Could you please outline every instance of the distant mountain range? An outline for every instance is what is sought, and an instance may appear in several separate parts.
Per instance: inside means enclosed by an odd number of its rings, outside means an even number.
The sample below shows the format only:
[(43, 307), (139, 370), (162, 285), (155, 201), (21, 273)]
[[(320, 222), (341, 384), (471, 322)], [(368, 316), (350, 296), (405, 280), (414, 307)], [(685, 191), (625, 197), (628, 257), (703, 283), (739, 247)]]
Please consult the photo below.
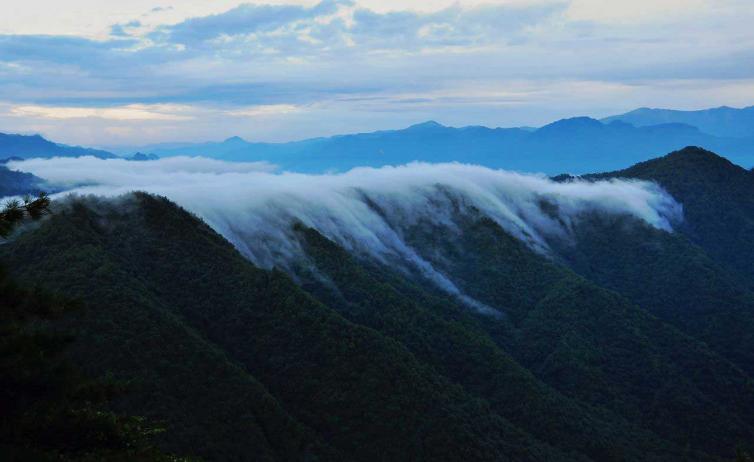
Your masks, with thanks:
[(605, 122), (620, 121), (630, 123), (638, 127), (645, 126), (672, 123), (681, 123), (694, 126), (709, 134), (722, 137), (748, 137), (754, 135), (754, 106), (739, 109), (724, 106), (705, 110), (684, 111), (661, 109), (640, 108), (624, 114), (608, 117), (601, 120)]
[[(563, 119), (537, 129), (525, 128), (449, 127), (430, 121), (403, 129), (344, 135), (283, 143), (250, 142), (236, 136), (223, 141), (194, 144), (170, 143), (139, 147), (137, 155), (131, 155), (135, 150), (120, 153), (128, 158), (142, 160), (174, 156), (201, 156), (229, 161), (267, 161), (287, 170), (311, 173), (331, 171), (343, 171), (359, 166), (380, 166), (404, 164), (413, 161), (438, 162), (458, 161), (491, 167), (550, 174), (613, 170), (691, 145), (703, 147), (720, 153), (740, 165), (751, 168), (754, 164), (754, 107), (739, 109), (723, 107), (701, 111), (679, 111), (644, 108), (601, 120), (584, 117)], [(117, 157), (108, 151), (61, 145), (38, 136), (0, 135), (0, 159), (11, 157), (93, 156), (103, 158)]]
[[(690, 145), (701, 146), (720, 153), (738, 164), (749, 167), (754, 164), (754, 109), (719, 108), (702, 111), (639, 110), (601, 120), (581, 117), (560, 120), (537, 129), (523, 128), (449, 127), (430, 121), (402, 129), (319, 138), (285, 143), (268, 143), (250, 142), (235, 136), (224, 141), (197, 144), (145, 146), (139, 149), (165, 157), (181, 155), (203, 156), (232, 161), (268, 161), (288, 170), (307, 172), (342, 171), (358, 166), (378, 166), (401, 164), (413, 161), (440, 162), (455, 161), (478, 164), (490, 167), (557, 174), (566, 171), (578, 174), (596, 170), (612, 170)], [(723, 130), (726, 122), (736, 129)]]
[(40, 157), (44, 158), (51, 157), (71, 157), (92, 156), (105, 159), (110, 158), (116, 158), (115, 154), (102, 150), (61, 144), (55, 143), (46, 139), (39, 135), (30, 135), (6, 134), (0, 133), (0, 160), (4, 160), (10, 158), (19, 158), (24, 159), (29, 158)]

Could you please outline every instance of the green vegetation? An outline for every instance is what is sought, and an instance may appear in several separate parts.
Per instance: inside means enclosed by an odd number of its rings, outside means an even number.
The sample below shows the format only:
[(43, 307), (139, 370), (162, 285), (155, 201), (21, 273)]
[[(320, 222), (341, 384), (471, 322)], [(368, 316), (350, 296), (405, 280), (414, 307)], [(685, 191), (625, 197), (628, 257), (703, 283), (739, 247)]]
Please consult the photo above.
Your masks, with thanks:
[[(752, 441), (754, 391), (750, 378), (700, 342), (690, 338), (619, 296), (577, 276), (566, 268), (529, 250), (524, 244), (508, 235), (495, 222), (483, 217), (458, 220), (460, 232), (457, 236), (419, 225), (411, 239), (415, 248), (424, 249), (424, 256), (460, 285), (466, 293), (489, 305), (502, 308), (513, 325), (512, 329), (485, 319), (482, 323), (495, 341), (538, 377), (564, 394), (598, 407), (605, 407), (679, 445), (717, 454), (729, 453), (738, 441)], [(713, 427), (721, 432), (712, 432), (708, 426), (714, 421)]]
[[(496, 343), (484, 327), (493, 325), (512, 337), (517, 336), (516, 329), (503, 319), (476, 316), (466, 307), (451, 299), (430, 294), (400, 275), (391, 273), (387, 269), (360, 262), (313, 230), (300, 228), (307, 253), (315, 267), (300, 268), (304, 286), (317, 297), (334, 307), (350, 320), (373, 328), (405, 344), (421, 359), (468, 391), (489, 402), (493, 410), (539, 439), (559, 448), (572, 457), (588, 457), (594, 460), (664, 460), (678, 456), (681, 451), (677, 446), (662, 441), (650, 432), (628, 423), (621, 416), (565, 396), (538, 380)], [(307, 277), (306, 272), (317, 272)]]
[(593, 178), (615, 177), (632, 178), (656, 181), (683, 205), (685, 220), (677, 229), (701, 247), (713, 258), (731, 270), (742, 275), (741, 281), (754, 287), (754, 197), (754, 173), (734, 164), (716, 154), (697, 147), (688, 147), (660, 158), (640, 163), (621, 171), (589, 176)]
[(49, 205), (50, 201), (46, 193), (40, 193), (37, 197), (26, 196), (21, 200), (16, 199), (8, 200), (0, 211), (0, 238), (7, 237), (15, 227), (25, 220), (29, 219), (36, 220), (40, 218), (48, 212)]
[[(132, 412), (165, 421), (164, 447), (212, 459), (242, 458), (269, 449), (270, 458), (326, 457), (328, 444), (337, 457), (355, 460), (414, 459), (441, 460), (557, 459), (552, 450), (540, 444), (489, 410), (488, 406), (418, 361), (405, 347), (375, 331), (352, 324), (301, 291), (282, 273), (257, 270), (225, 241), (198, 220), (164, 200), (138, 194), (127, 213), (100, 203), (93, 209), (80, 202), (54, 216), (33, 233), (24, 234), (3, 253), (22, 281), (37, 281), (40, 274), (48, 275), (48, 287), (79, 297), (88, 305), (80, 319), (72, 320), (81, 330), (75, 357), (97, 373), (110, 372), (115, 378), (131, 378), (139, 384), (122, 407)], [(261, 388), (252, 388), (256, 377), (284, 409), (267, 402)], [(236, 417), (236, 425), (215, 421), (224, 412)], [(241, 377), (231, 376), (233, 366)], [(248, 383), (237, 384), (244, 376)]]
[[(333, 460), (700, 461), (749, 460), (754, 445), (754, 272), (744, 259), (754, 255), (751, 173), (699, 149), (689, 149), (612, 175), (656, 179), (684, 204), (687, 218), (676, 233), (661, 232), (629, 217), (582, 216), (573, 223), (571, 240), (551, 240), (549, 255), (538, 254), (477, 210), (457, 210), (452, 228), (417, 221), (403, 236), (419, 254), (475, 300), (498, 311), (499, 315), (482, 314), (415, 274), (348, 252), (312, 229), (296, 224), (293, 235), (303, 252), (287, 273), (258, 269), (203, 222), (165, 199), (139, 193), (112, 200), (72, 198), (38, 225), (0, 247), (0, 260), (21, 285), (45, 289), (21, 289), (0, 273), (2, 405), (1, 449), (17, 459), (68, 460), (161, 460), (168, 453), (211, 460)], [(0, 214), (6, 236), (17, 221), (43, 215), (47, 196), (13, 204)], [(73, 309), (49, 292), (80, 301)], [(160, 432), (146, 422), (160, 422)]]
[(178, 459), (160, 452), (152, 445), (152, 437), (162, 430), (151, 425), (143, 418), (117, 414), (108, 409), (108, 403), (113, 397), (122, 392), (120, 384), (110, 381), (89, 379), (62, 354), (72, 341), (70, 335), (56, 330), (57, 318), (76, 308), (76, 304), (58, 299), (42, 292), (22, 289), (9, 280), (4, 271), (0, 270), (0, 391), (0, 413), (4, 417), (0, 423), (0, 459), (8, 461), (53, 460), (87, 461), (106, 460), (126, 461), (130, 460), (169, 461)]
[(754, 175), (711, 152), (698, 148), (687, 148), (661, 158), (639, 164), (626, 170), (593, 177), (625, 177), (655, 180), (684, 205), (684, 221), (676, 226), (678, 232), (670, 234), (657, 231), (627, 218), (609, 220), (592, 216), (575, 229), (576, 246), (559, 246), (559, 251), (566, 262), (582, 275), (624, 294), (659, 317), (703, 341), (754, 377), (754, 243)]

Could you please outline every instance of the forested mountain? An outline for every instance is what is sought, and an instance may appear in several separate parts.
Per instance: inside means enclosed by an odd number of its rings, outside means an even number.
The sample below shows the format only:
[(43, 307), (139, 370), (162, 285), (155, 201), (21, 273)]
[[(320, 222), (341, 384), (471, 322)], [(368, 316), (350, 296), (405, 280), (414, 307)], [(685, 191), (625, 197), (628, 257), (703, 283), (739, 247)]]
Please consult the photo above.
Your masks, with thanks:
[[(243, 218), (221, 227), (216, 215), (195, 216), (165, 198), (139, 192), (116, 198), (78, 197), (59, 199), (50, 217), (0, 247), (0, 261), (20, 284), (43, 287), (83, 305), (55, 321), (57, 328), (76, 334), (65, 357), (92, 377), (108, 376), (130, 385), (109, 404), (111, 411), (163, 423), (167, 430), (155, 439), (162, 451), (209, 460), (388, 460), (725, 461), (754, 448), (754, 274), (746, 259), (754, 255), (752, 173), (700, 148), (689, 148), (617, 172), (592, 175), (568, 185), (472, 170), (450, 170), (455, 181), (418, 183), (404, 190), (368, 188), (395, 176), (362, 177), (355, 206), (342, 191), (328, 196), (317, 187), (308, 202), (275, 215), (267, 209), (238, 209)], [(659, 216), (629, 208), (583, 205), (609, 188), (658, 206)], [(363, 251), (358, 239), (394, 243), (402, 252)], [(490, 191), (502, 197), (527, 197), (503, 202), (507, 221), (492, 212)], [(241, 226), (286, 216), (263, 235)], [(669, 198), (650, 184), (634, 180), (654, 180), (682, 205), (683, 215), (674, 215)], [(466, 187), (485, 192), (478, 201), (460, 193)], [(333, 209), (314, 211), (317, 200), (336, 204)], [(618, 200), (608, 193), (593, 201), (597, 204)], [(456, 177), (467, 174), (474, 179), (470, 187)], [(587, 132), (595, 126), (592, 121), (578, 121)], [(426, 165), (422, 178), (437, 173)], [(411, 176), (413, 169), (387, 174)], [(558, 139), (558, 127), (551, 127), (549, 136)], [(325, 214), (341, 208), (343, 217)], [(268, 269), (252, 262), (271, 261)], [(287, 204), (273, 201), (275, 212)], [(343, 226), (360, 227), (349, 235)]]
[(268, 161), (284, 169), (302, 172), (344, 171), (359, 166), (398, 165), (413, 161), (436, 162), (461, 162), (514, 170), (555, 174), (565, 171), (577, 174), (618, 169), (689, 145), (706, 146), (747, 167), (754, 165), (754, 130), (739, 138), (713, 136), (689, 124), (671, 123), (637, 127), (621, 121), (606, 123), (586, 117), (576, 117), (555, 122), (535, 130), (474, 126), (459, 128), (447, 127), (432, 121), (412, 126), (405, 129), (346, 135), (275, 144), (250, 142), (234, 137), (219, 143), (209, 143), (168, 148), (140, 148), (164, 157), (180, 155), (202, 156), (235, 161)]
[(619, 177), (656, 181), (683, 204), (685, 219), (678, 229), (723, 265), (734, 271), (739, 272), (751, 282), (754, 277), (754, 244), (754, 173), (733, 163), (727, 159), (704, 149), (696, 147), (689, 147), (660, 158), (640, 163), (627, 169), (605, 174), (590, 176), (594, 178)]

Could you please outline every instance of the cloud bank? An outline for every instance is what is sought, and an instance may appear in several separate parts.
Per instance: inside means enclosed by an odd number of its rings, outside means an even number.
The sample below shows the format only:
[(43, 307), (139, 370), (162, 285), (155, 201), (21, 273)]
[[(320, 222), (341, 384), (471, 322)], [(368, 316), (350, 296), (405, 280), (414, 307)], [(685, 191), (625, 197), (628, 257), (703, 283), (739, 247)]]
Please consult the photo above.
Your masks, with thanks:
[(455, 223), (463, 214), (480, 212), (492, 219), (508, 232), (539, 252), (548, 253), (547, 239), (569, 236), (569, 227), (586, 213), (631, 215), (658, 229), (671, 231), (673, 223), (681, 219), (681, 206), (655, 183), (621, 180), (559, 183), (542, 176), (528, 175), (464, 164), (431, 164), (415, 163), (396, 167), (358, 168), (342, 174), (316, 175), (272, 172), (269, 164), (228, 163), (207, 159), (178, 157), (148, 162), (75, 158), (36, 159), (8, 163), (9, 168), (32, 173), (67, 191), (56, 197), (71, 193), (116, 196), (137, 190), (163, 195), (199, 216), (237, 247), (240, 252), (261, 268), (287, 268), (306, 259), (293, 225), (299, 223), (312, 228), (357, 255), (393, 265), (402, 265), (406, 271), (418, 272), (448, 293), (464, 297), (455, 284), (423, 258), (404, 238), (413, 226), (428, 223), (440, 226), (448, 233), (460, 232)]

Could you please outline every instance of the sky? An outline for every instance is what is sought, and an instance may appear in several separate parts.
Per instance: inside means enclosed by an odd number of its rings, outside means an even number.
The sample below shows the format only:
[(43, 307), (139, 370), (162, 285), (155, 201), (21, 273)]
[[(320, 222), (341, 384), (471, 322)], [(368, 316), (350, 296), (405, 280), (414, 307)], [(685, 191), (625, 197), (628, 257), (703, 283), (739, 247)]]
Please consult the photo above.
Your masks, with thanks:
[(23, 0), (0, 0), (0, 132), (39, 133), (59, 142), (95, 146), (143, 145), (162, 142), (219, 140), (232, 136), (261, 141), (283, 141), (336, 134), (396, 128), (431, 119), (447, 125), (539, 126), (559, 118), (580, 115), (602, 117), (645, 106), (693, 110), (723, 105), (742, 107), (754, 104), (754, 0), (500, 0), (496, 1), (396, 0), (253, 1), (215, 0)]

